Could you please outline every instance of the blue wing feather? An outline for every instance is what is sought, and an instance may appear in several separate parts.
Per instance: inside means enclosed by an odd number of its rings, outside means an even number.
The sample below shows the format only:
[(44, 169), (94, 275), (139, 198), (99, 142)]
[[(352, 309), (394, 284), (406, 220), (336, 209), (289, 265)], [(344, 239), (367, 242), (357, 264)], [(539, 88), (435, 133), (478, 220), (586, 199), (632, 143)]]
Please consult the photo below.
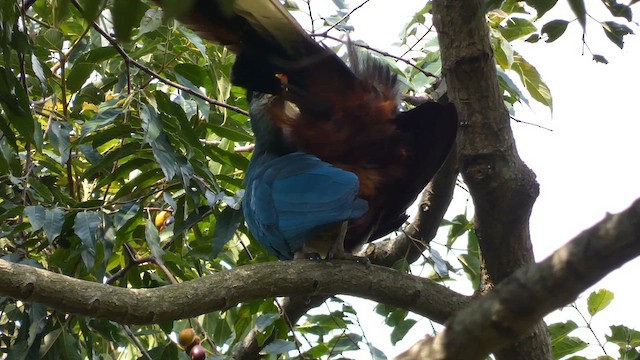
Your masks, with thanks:
[(280, 259), (291, 259), (294, 253), (302, 248), (305, 242), (320, 228), (364, 215), (368, 207), (366, 201), (358, 198), (359, 182), (355, 174), (332, 166), (316, 157), (305, 153), (295, 152), (279, 157), (267, 154), (255, 154), (247, 173), (246, 181), (247, 185), (243, 209), (248, 226), (259, 242)]

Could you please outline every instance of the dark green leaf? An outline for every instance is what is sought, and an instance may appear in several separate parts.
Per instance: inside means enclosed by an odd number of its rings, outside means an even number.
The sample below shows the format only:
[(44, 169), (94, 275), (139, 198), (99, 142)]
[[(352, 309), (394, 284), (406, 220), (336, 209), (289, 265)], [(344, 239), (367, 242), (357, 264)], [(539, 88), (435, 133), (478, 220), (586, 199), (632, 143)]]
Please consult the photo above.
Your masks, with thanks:
[(593, 56), (593, 60), (596, 62), (606, 64), (608, 64), (608, 61), (604, 56), (595, 54)]
[(145, 7), (140, 0), (115, 0), (111, 10), (113, 18), (113, 24), (116, 38), (121, 41), (128, 41), (130, 38), (134, 28), (140, 24), (141, 20), (145, 13)]
[(53, 207), (55, 208), (45, 210), (45, 220), (43, 226), (44, 231), (50, 243), (51, 243), (61, 234), (64, 222), (65, 212), (61, 209), (57, 207)]
[(626, 18), (625, 19), (631, 23), (633, 16), (631, 8), (627, 5), (617, 3), (617, 1), (613, 0), (603, 0), (603, 2), (613, 16)]
[(584, 30), (586, 27), (586, 14), (587, 16), (584, 0), (568, 0), (571, 9), (577, 17), (578, 21)]
[(76, 235), (81, 239), (83, 246), (81, 253), (83, 261), (88, 269), (92, 269), (94, 267), (96, 254), (95, 249), (98, 239), (97, 237), (98, 229), (101, 223), (101, 219), (97, 212), (89, 211), (83, 211), (76, 214), (73, 228)]
[(162, 258), (164, 254), (164, 250), (162, 248), (160, 244), (160, 239), (158, 230), (152, 220), (147, 219), (145, 223), (145, 238), (148, 246), (151, 252), (155, 259), (161, 263), (164, 262)]
[[(39, 126), (32, 116), (29, 100), (23, 87), (15, 76), (0, 66), (0, 102), (6, 113), (6, 117), (19, 133), (29, 142), (35, 142), (37, 146), (36, 137), (36, 130)], [(39, 148), (41, 151), (41, 144)]]
[(96, 65), (92, 63), (75, 63), (71, 69), (68, 75), (67, 80), (67, 90), (73, 93), (78, 91), (83, 85), (87, 80), (92, 73), (96, 69)]
[(24, 216), (29, 219), (30, 224), (33, 231), (41, 230), (44, 225), (45, 221), (45, 207), (38, 205), (36, 206), (28, 206), (24, 208)]
[(527, 5), (531, 6), (532, 7), (536, 10), (537, 14), (537, 18), (541, 18), (544, 14), (556, 5), (557, 1), (558, 0), (526, 0)]
[(230, 207), (226, 207), (216, 219), (215, 229), (213, 235), (213, 256), (217, 256), (227, 242), (232, 239), (239, 225), (243, 218), (241, 210), (236, 210)]
[(413, 319), (405, 319), (399, 323), (395, 326), (394, 326), (390, 336), (390, 340), (393, 346), (399, 341), (403, 339), (410, 329), (414, 326), (417, 321)]
[(569, 21), (563, 20), (554, 20), (549, 22), (542, 26), (541, 31), (542, 34), (547, 34), (546, 42), (549, 43), (554, 41), (558, 39), (566, 30)]
[(69, 158), (70, 154), (69, 148), (70, 146), (70, 134), (73, 129), (71, 124), (67, 122), (57, 121), (52, 121), (49, 126), (48, 133), (49, 138), (52, 144), (60, 155), (60, 164), (66, 164)]
[(98, 113), (89, 121), (82, 125), (81, 136), (84, 137), (91, 133), (112, 123), (117, 117), (123, 113), (122, 109), (110, 108), (112, 109), (107, 109)]
[(606, 35), (609, 39), (611, 41), (620, 48), (622, 49), (624, 45), (623, 37), (626, 35), (633, 34), (633, 32), (630, 28), (625, 25), (616, 23), (611, 21), (607, 21), (602, 23), (602, 27)]

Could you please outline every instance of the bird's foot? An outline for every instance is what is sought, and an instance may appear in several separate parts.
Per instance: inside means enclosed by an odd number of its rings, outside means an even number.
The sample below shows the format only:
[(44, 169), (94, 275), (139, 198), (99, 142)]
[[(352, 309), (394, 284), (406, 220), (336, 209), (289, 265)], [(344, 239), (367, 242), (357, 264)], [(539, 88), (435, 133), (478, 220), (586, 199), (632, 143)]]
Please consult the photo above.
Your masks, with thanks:
[(297, 251), (294, 255), (294, 260), (298, 260), (302, 259), (318, 261), (323, 259), (322, 258), (320, 254), (316, 252), (311, 252)]
[(361, 256), (355, 255), (347, 252), (344, 252), (340, 253), (330, 254), (331, 256), (327, 255), (327, 261), (336, 260), (342, 260), (355, 261), (364, 265), (367, 269), (371, 267), (371, 262), (369, 258), (365, 256)]

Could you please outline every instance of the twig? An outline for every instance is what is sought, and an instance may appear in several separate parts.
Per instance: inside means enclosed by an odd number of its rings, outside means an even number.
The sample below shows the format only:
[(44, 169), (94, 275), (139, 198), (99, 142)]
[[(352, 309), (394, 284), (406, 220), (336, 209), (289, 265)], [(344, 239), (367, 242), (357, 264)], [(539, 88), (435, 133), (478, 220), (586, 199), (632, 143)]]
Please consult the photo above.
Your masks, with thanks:
[(329, 31), (330, 31), (336, 27), (343, 22), (356, 11), (370, 1), (371, 0), (365, 0), (359, 5), (354, 8), (348, 13), (341, 18), (335, 23), (326, 30), (322, 33), (326, 35), (327, 35)]
[(123, 328), (129, 337), (147, 360), (153, 360), (153, 359), (149, 354), (144, 347), (136, 337), (128, 325), (122, 325)]
[[(355, 46), (377, 53), (383, 56), (388, 57), (393, 59), (404, 63), (414, 68), (422, 73), (428, 77), (438, 78), (438, 76), (421, 68), (409, 60), (403, 58), (389, 53), (381, 50), (376, 49), (367, 45), (359, 43), (351, 43)], [(339, 38), (325, 34), (311, 34), (312, 37), (322, 37), (343, 43), (345, 43), (345, 41)]]
[(547, 131), (553, 132), (553, 130), (549, 128), (536, 124), (520, 120), (512, 116), (509, 117), (514, 121), (518, 123), (522, 123), (522, 124), (534, 126)]

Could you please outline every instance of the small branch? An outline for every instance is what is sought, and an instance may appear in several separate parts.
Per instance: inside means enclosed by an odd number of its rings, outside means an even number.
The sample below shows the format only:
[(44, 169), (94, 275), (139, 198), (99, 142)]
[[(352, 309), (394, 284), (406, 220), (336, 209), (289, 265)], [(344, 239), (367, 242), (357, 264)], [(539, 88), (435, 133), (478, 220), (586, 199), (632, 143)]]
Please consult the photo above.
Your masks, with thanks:
[(125, 325), (123, 325), (123, 327), (125, 331), (134, 344), (142, 354), (145, 359), (149, 360), (153, 360), (153, 359), (149, 354), (144, 347), (136, 337), (134, 333), (132, 331), (129, 326)]
[(327, 35), (329, 31), (330, 31), (342, 23), (350, 16), (356, 11), (369, 2), (371, 0), (366, 0), (354, 8), (326, 30), (321, 34)]
[(489, 353), (517, 340), (539, 322), (542, 317), (552, 311), (573, 302), (578, 295), (600, 280), (611, 271), (640, 255), (640, 198), (626, 210), (616, 215), (609, 215), (602, 221), (585, 231), (540, 263), (527, 265), (523, 267), (497, 285), (491, 293), (479, 299), (457, 314), (446, 323), (446, 329), (433, 338), (421, 341), (397, 359), (436, 359), (440, 360), (453, 359), (484, 359)]
[(511, 120), (515, 121), (515, 122), (540, 128), (541, 129), (546, 130), (550, 132), (553, 132), (553, 130), (549, 128), (536, 124), (518, 119), (512, 116), (510, 116)]
[[(355, 46), (374, 52), (386, 57), (393, 58), (394, 60), (402, 62), (414, 68), (424, 74), (425, 76), (430, 77), (439, 78), (434, 74), (429, 72), (421, 68), (412, 62), (403, 58), (381, 50), (376, 49), (367, 45), (359, 43), (351, 43)], [(321, 34), (309, 34), (313, 37), (322, 37), (326, 38), (343, 43), (346, 41), (323, 33)]]

